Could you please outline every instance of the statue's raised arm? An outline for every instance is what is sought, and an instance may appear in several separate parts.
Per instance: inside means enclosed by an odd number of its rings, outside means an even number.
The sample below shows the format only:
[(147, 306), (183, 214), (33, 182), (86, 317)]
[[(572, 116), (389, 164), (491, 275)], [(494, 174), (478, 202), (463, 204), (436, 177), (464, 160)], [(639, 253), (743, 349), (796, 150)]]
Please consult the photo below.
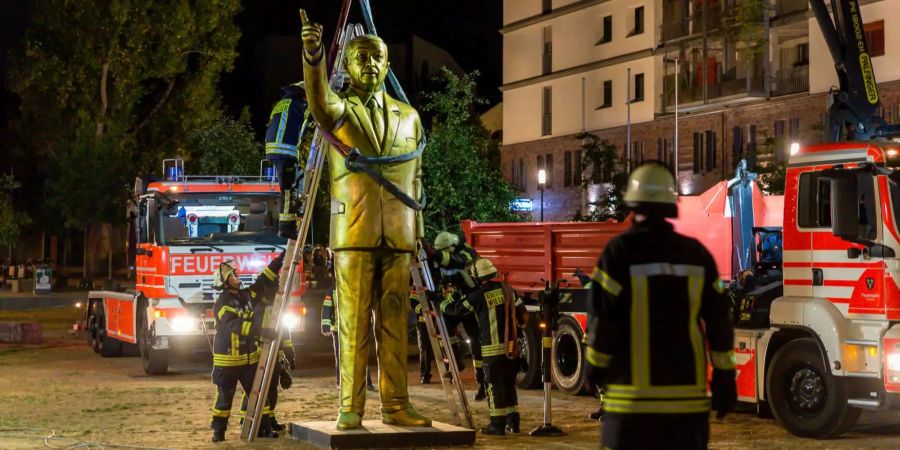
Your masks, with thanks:
[(307, 100), (311, 112), (318, 125), (332, 131), (343, 115), (345, 110), (344, 104), (328, 83), (326, 58), (322, 43), (323, 28), (321, 24), (309, 21), (305, 11), (301, 8), (300, 15), (302, 25), (301, 36), (303, 43), (303, 69)]

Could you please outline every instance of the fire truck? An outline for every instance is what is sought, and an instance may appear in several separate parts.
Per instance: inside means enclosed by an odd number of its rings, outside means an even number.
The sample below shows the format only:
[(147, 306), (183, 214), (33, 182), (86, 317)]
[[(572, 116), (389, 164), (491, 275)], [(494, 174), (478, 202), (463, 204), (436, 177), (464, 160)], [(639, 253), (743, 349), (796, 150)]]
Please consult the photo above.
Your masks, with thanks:
[[(708, 198), (724, 195), (722, 210), (702, 200), (699, 212), (690, 198), (680, 198), (676, 230), (703, 242), (714, 255), (721, 276), (732, 279), (730, 291), (735, 313), (738, 398), (764, 414), (771, 413), (779, 424), (798, 437), (831, 438), (851, 429), (863, 410), (888, 410), (900, 395), (900, 158), (900, 127), (886, 124), (878, 115), (878, 93), (862, 27), (859, 4), (856, 0), (832, 0), (830, 11), (822, 0), (809, 2), (835, 63), (840, 86), (829, 95), (829, 132), (832, 143), (791, 147), (783, 199), (759, 196), (749, 173), (735, 177), (744, 181), (720, 185), (703, 194)], [(605, 243), (628, 224), (479, 224), (469, 222), (462, 224), (468, 240), (484, 256), (490, 258), (521, 295), (547, 288), (547, 284), (560, 285), (563, 301), (552, 350), (552, 374), (557, 387), (573, 393), (583, 390), (583, 337), (588, 309), (586, 290), (570, 284), (576, 270), (590, 272)], [(539, 336), (533, 319), (522, 348), (530, 361), (537, 362)], [(520, 386), (538, 383), (537, 371), (520, 377)], [(784, 204), (779, 218), (777, 203)]]
[[(219, 292), (212, 287), (213, 273), (222, 262), (233, 261), (243, 285), (249, 285), (271, 260), (286, 248), (287, 241), (277, 235), (278, 205), (281, 193), (274, 171), (262, 163), (260, 176), (186, 175), (181, 158), (163, 161), (164, 180), (138, 179), (135, 184), (133, 212), (129, 218), (130, 236), (128, 250), (136, 274), (135, 289), (124, 292), (89, 291), (85, 319), (87, 340), (95, 352), (104, 357), (140, 355), (145, 373), (159, 376), (167, 372), (171, 355), (201, 351), (210, 353), (215, 324), (212, 309)], [(301, 304), (292, 304), (281, 320), (295, 335), (304, 332), (306, 308)], [(293, 287), (295, 293), (301, 293), (305, 285), (302, 281)]]

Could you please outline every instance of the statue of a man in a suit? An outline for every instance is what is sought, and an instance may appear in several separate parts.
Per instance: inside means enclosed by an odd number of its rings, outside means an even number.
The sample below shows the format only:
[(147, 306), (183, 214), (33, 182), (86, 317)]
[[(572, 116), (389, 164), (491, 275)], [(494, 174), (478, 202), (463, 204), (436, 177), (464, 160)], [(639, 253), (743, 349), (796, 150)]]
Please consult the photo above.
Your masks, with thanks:
[[(374, 311), (374, 331), (377, 348), (382, 421), (391, 425), (430, 426), (431, 420), (417, 413), (410, 405), (407, 389), (407, 322), (411, 259), (416, 250), (417, 239), (424, 235), (422, 217), (363, 171), (350, 171), (338, 151), (332, 147), (328, 151), (332, 193), (331, 210), (330, 246), (335, 253), (336, 299), (340, 345), (340, 414), (337, 421), (337, 429), (352, 429), (360, 426), (366, 399), (366, 367), (370, 341), (370, 318)], [(356, 147), (364, 157), (386, 157), (414, 153), (424, 135), (418, 114), (412, 107), (389, 96), (382, 88), (389, 67), (387, 47), (381, 39), (372, 35), (360, 36), (350, 41), (344, 53), (344, 63), (350, 78), (350, 85), (346, 92), (333, 92), (327, 81), (325, 54), (322, 43), (322, 26), (309, 21), (301, 9), (304, 77), (309, 108), (316, 122), (348, 147)], [(421, 156), (402, 163), (373, 166), (384, 178), (413, 199), (421, 199)]]

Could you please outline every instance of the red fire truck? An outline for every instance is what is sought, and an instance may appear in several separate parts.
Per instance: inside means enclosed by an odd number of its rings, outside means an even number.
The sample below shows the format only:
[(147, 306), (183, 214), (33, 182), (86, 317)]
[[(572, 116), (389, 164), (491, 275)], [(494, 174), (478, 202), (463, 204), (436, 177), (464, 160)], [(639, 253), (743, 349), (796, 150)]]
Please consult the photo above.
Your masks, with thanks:
[[(262, 170), (260, 176), (193, 176), (185, 174), (182, 159), (163, 161), (164, 180), (153, 181), (138, 179), (135, 186), (135, 211), (130, 218), (129, 254), (133, 258), (136, 277), (135, 289), (124, 292), (91, 291), (88, 296), (85, 320), (88, 340), (94, 351), (105, 357), (129, 354), (142, 356), (144, 371), (152, 376), (167, 373), (171, 353), (211, 352), (211, 340), (215, 332), (212, 308), (218, 293), (212, 287), (212, 274), (223, 261), (234, 261), (243, 284), (248, 285), (286, 246), (287, 241), (276, 234), (280, 188), (272, 170)], [(302, 304), (292, 304), (282, 320), (295, 333), (303, 332), (305, 309)], [(304, 286), (302, 282), (293, 291), (298, 294)]]

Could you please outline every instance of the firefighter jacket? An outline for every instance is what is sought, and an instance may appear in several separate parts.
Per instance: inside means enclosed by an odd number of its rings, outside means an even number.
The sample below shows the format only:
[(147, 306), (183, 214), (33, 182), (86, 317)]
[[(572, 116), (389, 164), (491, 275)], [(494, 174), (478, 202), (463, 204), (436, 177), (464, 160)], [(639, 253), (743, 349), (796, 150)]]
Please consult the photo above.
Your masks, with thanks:
[(476, 284), (469, 269), (479, 257), (477, 253), (472, 247), (467, 244), (463, 244), (454, 251), (448, 249), (438, 250), (438, 255), (435, 259), (434, 263), (440, 270), (442, 278), (445, 282), (452, 284), (465, 292), (473, 291), (476, 287)]
[(517, 311), (521, 300), (507, 301), (502, 284), (495, 281), (488, 281), (483, 283), (475, 290), (463, 295), (457, 291), (449, 295), (441, 304), (440, 308), (443, 313), (453, 316), (460, 316), (471, 313), (476, 315), (479, 325), (482, 356), (485, 360), (497, 357), (503, 357), (513, 354), (513, 348), (516, 344), (518, 329)]
[(216, 321), (216, 332), (214, 341), (213, 358), (214, 366), (229, 367), (248, 365), (257, 363), (259, 359), (259, 351), (257, 337), (260, 329), (254, 326), (254, 307), (260, 304), (271, 304), (273, 292), (277, 290), (277, 273), (267, 266), (250, 287), (238, 290), (226, 289), (221, 292), (214, 306), (214, 313)]
[(313, 127), (304, 127), (307, 108), (306, 95), (301, 83), (297, 83), (282, 88), (282, 98), (276, 103), (271, 112), (265, 138), (265, 148), (267, 159), (291, 159), (296, 160), (300, 157), (298, 148), (306, 148), (311, 137)]
[(410, 307), (414, 312), (416, 316), (419, 323), (424, 323), (425, 319), (423, 314), (422, 307), (417, 290), (413, 288), (410, 294)]
[(713, 258), (704, 246), (697, 241), (674, 232), (672, 225), (661, 219), (636, 223), (629, 230), (610, 241), (605, 248), (593, 273), (592, 300), (589, 315), (587, 362), (604, 373), (605, 392), (604, 403), (606, 411), (613, 413), (700, 413), (709, 411), (710, 403), (707, 394), (707, 345), (712, 366), (718, 369), (734, 370), (733, 342), (734, 334), (729, 305)]
[[(269, 323), (272, 313), (271, 302), (259, 302), (254, 306), (253, 313), (253, 330), (261, 330), (263, 326), (268, 326), (274, 328), (275, 323)], [(281, 331), (281, 343), (279, 347), (279, 359), (284, 358), (290, 361), (294, 361), (294, 349), (290, 330), (284, 326)], [(263, 339), (261, 335), (256, 335), (257, 343), (257, 349), (261, 352), (263, 344)]]

